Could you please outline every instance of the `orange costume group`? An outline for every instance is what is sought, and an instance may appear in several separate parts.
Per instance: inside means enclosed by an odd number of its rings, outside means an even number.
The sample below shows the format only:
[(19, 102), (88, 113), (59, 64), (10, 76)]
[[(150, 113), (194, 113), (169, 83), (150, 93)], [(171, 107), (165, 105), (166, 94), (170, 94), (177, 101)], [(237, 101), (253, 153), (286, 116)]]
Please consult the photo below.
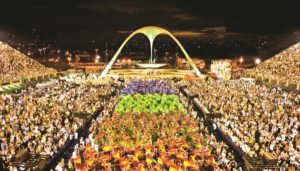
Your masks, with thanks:
[(174, 171), (185, 170), (208, 170), (209, 168), (218, 169), (217, 164), (207, 143), (207, 139), (198, 130), (196, 121), (186, 114), (182, 114), (178, 112), (157, 115), (151, 114), (127, 114), (123, 115), (115, 114), (112, 117), (105, 120), (93, 132), (98, 132), (94, 135), (96, 144), (101, 147), (97, 152), (88, 142), (84, 148), (83, 158), (78, 155), (74, 160), (76, 169), (81, 170), (170, 170)]

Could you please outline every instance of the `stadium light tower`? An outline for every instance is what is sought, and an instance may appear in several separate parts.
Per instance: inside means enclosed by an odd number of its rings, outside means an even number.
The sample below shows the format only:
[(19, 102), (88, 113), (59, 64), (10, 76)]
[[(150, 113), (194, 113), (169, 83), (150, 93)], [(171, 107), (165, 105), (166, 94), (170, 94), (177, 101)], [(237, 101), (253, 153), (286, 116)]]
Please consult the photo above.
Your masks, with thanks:
[(72, 54), (69, 54), (67, 58), (69, 64), (70, 62), (71, 64), (72, 58)]
[(107, 43), (106, 43), (105, 56), (106, 63), (108, 60), (108, 54)]
[(46, 62), (46, 49), (48, 48), (45, 47), (43, 48), (41, 49), (43, 49), (44, 59)]
[(242, 68), (244, 60), (245, 59), (241, 56), (238, 61), (239, 61), (240, 65), (240, 68)]
[(42, 56), (42, 49), (40, 47), (38, 50), (40, 54), (40, 59)]
[(95, 49), (95, 56), (97, 56), (99, 49)]
[(244, 58), (241, 56), (239, 60), (240, 63), (243, 63), (244, 62)]
[(95, 63), (99, 63), (99, 62), (101, 58), (101, 56), (97, 54), (95, 58)]

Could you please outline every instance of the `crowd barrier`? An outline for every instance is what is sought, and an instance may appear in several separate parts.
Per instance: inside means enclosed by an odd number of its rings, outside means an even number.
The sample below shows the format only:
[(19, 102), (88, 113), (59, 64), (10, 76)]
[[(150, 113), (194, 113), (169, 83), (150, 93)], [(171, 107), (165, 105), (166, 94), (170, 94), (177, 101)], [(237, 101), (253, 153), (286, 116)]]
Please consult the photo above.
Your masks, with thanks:
[[(76, 139), (68, 139), (63, 147), (61, 147), (50, 159), (49, 155), (47, 158), (41, 158), (35, 166), (29, 166), (26, 167), (26, 162), (22, 162), (16, 165), (13, 165), (19, 168), (22, 164), (25, 167), (28, 169), (32, 169), (31, 167), (34, 167), (35, 169), (33, 170), (44, 171), (54, 169), (54, 168), (57, 164), (62, 158), (66, 151), (68, 151), (74, 144), (78, 142), (80, 138), (85, 136), (89, 129), (90, 125), (95, 118), (97, 118), (104, 109), (104, 106), (102, 106), (86, 118), (82, 126), (76, 131), (78, 134), (78, 138)], [(116, 94), (116, 90), (110, 94), (102, 97), (104, 99), (108, 99), (115, 95)], [(23, 153), (27, 153), (27, 150), (24, 150), (24, 152), (17, 153), (24, 158), (24, 157)], [(16, 159), (19, 156), (15, 156)], [(23, 161), (23, 159), (19, 160), (22, 161)]]
[(39, 166), (42, 167), (37, 170), (48, 170), (53, 169), (53, 168), (61, 159), (62, 158), (64, 153), (77, 141), (83, 136), (84, 131), (85, 131), (89, 129), (89, 125), (91, 124), (92, 120), (99, 116), (99, 115), (103, 109), (103, 107), (100, 109), (99, 109), (93, 113), (91, 117), (89, 117), (82, 127), (80, 127), (77, 131), (78, 135), (78, 139), (72, 139), (68, 140), (64, 146), (47, 162), (45, 166)]
[(231, 137), (227, 135), (224, 131), (217, 126), (216, 125), (216, 129), (215, 130), (218, 136), (220, 136), (223, 140), (223, 141), (227, 143), (227, 144), (235, 153), (239, 158), (241, 158), (245, 157), (245, 152), (232, 141)]
[[(215, 124), (215, 131), (218, 136), (234, 151), (237, 156), (241, 158), (245, 156), (245, 152), (233, 142), (230, 136), (229, 136), (221, 129)], [(202, 105), (198, 103), (194, 100), (193, 99), (193, 104), (195, 108), (206, 121), (211, 125), (213, 125), (214, 124), (211, 118), (221, 117), (223, 116), (218, 114), (216, 115), (218, 116), (213, 116), (217, 114), (214, 114), (209, 113), (207, 109)]]
[[(64, 153), (82, 137), (83, 137), (85, 132), (87, 132), (89, 128), (91, 123), (92, 123), (92, 120), (96, 119), (103, 110), (104, 108), (102, 105), (102, 107), (93, 113), (87, 120), (82, 127), (79, 128), (77, 132), (78, 134), (78, 138), (77, 140), (73, 139), (68, 141), (64, 147), (59, 150), (51, 159), (41, 170), (49, 170), (54, 168), (52, 167), (57, 165), (56, 164), (60, 161), (63, 156)], [(109, 95), (104, 98), (109, 98), (114, 95), (115, 95), (115, 91)]]
[[(277, 169), (278, 169), (277, 162), (277, 160), (273, 158), (275, 157), (269, 158), (271, 157), (265, 157), (269, 155), (267, 153), (262, 157), (251, 157), (247, 156), (245, 152), (238, 146), (232, 141), (231, 137), (226, 134), (217, 124), (213, 122), (213, 119), (222, 117), (222, 114), (214, 114), (210, 113), (206, 107), (199, 103), (194, 100), (196, 99), (192, 100), (192, 103), (199, 116), (203, 118), (205, 122), (207, 122), (211, 128), (215, 128), (212, 130), (214, 130), (217, 136), (221, 138), (221, 140), (225, 142), (233, 151), (238, 158), (240, 158), (247, 170), (259, 170), (264, 168)], [(188, 97), (189, 96), (188, 91), (185, 90), (185, 88), (180, 88), (181, 93)]]
[[(245, 152), (233, 142), (231, 138), (223, 131), (222, 131), (217, 125), (215, 130), (217, 135), (220, 136), (223, 141), (238, 155), (236, 156), (243, 158), (241, 157), (245, 156)], [(210, 125), (214, 125), (213, 124), (212, 118), (218, 117), (222, 117), (222, 115), (220, 114), (211, 114), (203, 105), (198, 103), (194, 100), (192, 100), (192, 103), (197, 112), (199, 113), (200, 117), (203, 117)], [(180, 87), (180, 91), (183, 92), (181, 93), (188, 97), (189, 95), (187, 91), (184, 87)]]
[[(89, 115), (87, 119), (85, 120), (83, 125), (77, 130), (78, 135), (78, 139), (71, 139), (67, 140), (67, 141), (63, 147), (61, 147), (49, 160), (49, 157), (41, 159), (35, 166), (32, 166), (36, 168), (33, 170), (47, 170), (54, 169), (53, 167), (60, 161), (66, 151), (83, 136), (86, 131), (88, 131), (88, 130), (93, 119), (97, 118), (101, 112), (104, 108), (102, 105), (101, 108), (97, 109), (93, 114)], [(21, 152), (20, 151), (19, 156), (14, 156), (14, 158), (20, 158), (21, 163), (13, 166), (15, 166), (19, 168), (21, 165), (25, 167), (26, 167), (26, 162), (23, 158), (27, 156), (23, 155), (24, 154), (28, 154), (27, 150), (25, 150)], [(39, 80), (39, 78), (47, 78), (56, 77), (57, 73), (55, 74), (45, 75), (40, 77), (28, 78), (28, 81)], [(115, 95), (117, 93), (117, 87), (118, 88), (116, 84), (112, 86), (116, 88), (110, 95), (101, 96), (102, 99), (108, 99)], [(0, 166), (2, 166), (2, 162), (0, 157)], [(5, 169), (0, 169), (0, 170), (4, 170)]]
[[(76, 143), (78, 143), (75, 141), (79, 141), (80, 138), (85, 136), (85, 133), (88, 132), (90, 126), (93, 120), (97, 118), (104, 109), (103, 105), (102, 107), (94, 112), (85, 122), (82, 127), (79, 128), (77, 132), (78, 134), (78, 139), (74, 140), (76, 139), (69, 140), (64, 147), (63, 147), (47, 162), (45, 166), (41, 167), (40, 170), (48, 170), (53, 169), (62, 158), (65, 152), (69, 149)], [(115, 95), (116, 94), (116, 90), (110, 94), (106, 96), (105, 96), (102, 98), (108, 99)]]

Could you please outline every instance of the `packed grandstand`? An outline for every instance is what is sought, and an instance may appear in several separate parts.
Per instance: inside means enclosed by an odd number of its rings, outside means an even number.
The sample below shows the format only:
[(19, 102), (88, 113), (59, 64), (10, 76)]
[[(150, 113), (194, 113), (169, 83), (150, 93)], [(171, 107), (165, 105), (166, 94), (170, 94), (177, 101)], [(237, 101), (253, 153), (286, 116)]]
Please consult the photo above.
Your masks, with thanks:
[(42, 65), (36, 61), (28, 57), (24, 54), (8, 45), (0, 41), (0, 83), (7, 82), (15, 81), (19, 81), (21, 79), (40, 76), (52, 74), (56, 73), (55, 72), (55, 70), (46, 67)]
[(253, 74), (266, 77), (267, 78), (284, 81), (286, 82), (293, 83), (297, 84), (300, 83), (300, 43), (297, 43), (275, 55), (275, 56), (265, 61), (256, 67), (252, 69), (246, 70), (245, 73)]
[[(285, 91), (279, 87), (275, 88), (252, 81), (238, 80), (188, 79), (176, 79), (170, 78), (158, 79), (148, 78), (140, 79), (130, 78), (126, 80), (115, 78), (100, 79), (100, 73), (76, 73), (23, 86), (18, 90), (0, 93), (0, 124), (1, 128), (0, 137), (0, 170), (81, 170), (209, 170), (251, 170), (255, 169), (286, 170), (300, 170), (300, 94), (296, 91)], [(0, 42), (0, 49), (1, 81), (11, 80), (48, 74), (56, 71), (45, 67), (5, 44)], [(300, 44), (297, 44), (259, 65), (249, 72), (263, 73), (269, 77), (283, 79), (290, 82), (299, 82), (299, 76)], [(81, 80), (73, 83), (74, 79)]]

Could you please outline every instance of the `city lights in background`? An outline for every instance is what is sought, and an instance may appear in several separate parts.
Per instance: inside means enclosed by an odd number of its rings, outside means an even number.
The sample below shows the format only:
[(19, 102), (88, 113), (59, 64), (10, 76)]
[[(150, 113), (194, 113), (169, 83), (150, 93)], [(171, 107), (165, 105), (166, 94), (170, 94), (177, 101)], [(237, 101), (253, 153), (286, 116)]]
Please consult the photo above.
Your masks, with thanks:
[(116, 60), (116, 62), (122, 65), (127, 64), (132, 64), (132, 59), (128, 58), (122, 58), (124, 59), (120, 59)]
[(259, 58), (255, 58), (255, 61), (254, 61), (256, 65), (260, 64), (261, 63), (261, 59)]

